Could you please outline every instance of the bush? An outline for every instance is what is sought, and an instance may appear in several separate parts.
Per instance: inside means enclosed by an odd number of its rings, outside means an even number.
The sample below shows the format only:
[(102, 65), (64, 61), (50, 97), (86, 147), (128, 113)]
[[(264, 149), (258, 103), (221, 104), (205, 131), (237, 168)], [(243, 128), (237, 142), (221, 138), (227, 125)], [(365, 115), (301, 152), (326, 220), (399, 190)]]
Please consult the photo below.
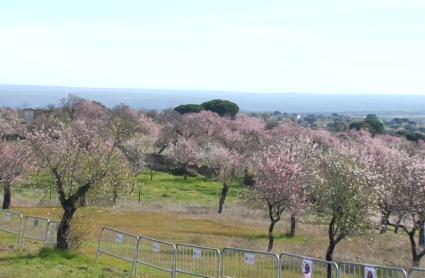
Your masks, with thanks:
[(88, 225), (85, 223), (89, 223), (89, 220), (87, 216), (82, 216), (78, 215), (78, 217), (76, 217), (72, 223), (70, 231), (69, 241), (70, 251), (76, 251), (80, 249), (82, 245), (88, 241), (90, 231)]

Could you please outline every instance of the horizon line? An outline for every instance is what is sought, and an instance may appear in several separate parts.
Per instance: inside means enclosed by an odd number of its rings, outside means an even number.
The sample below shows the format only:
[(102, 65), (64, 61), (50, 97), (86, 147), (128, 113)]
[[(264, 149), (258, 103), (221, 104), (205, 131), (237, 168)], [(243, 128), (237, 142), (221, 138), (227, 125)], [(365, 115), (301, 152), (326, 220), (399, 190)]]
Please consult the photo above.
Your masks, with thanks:
[[(17, 87), (40, 87), (68, 89), (76, 89), (99, 90), (122, 90), (135, 91), (139, 90), (158, 91), (177, 91), (194, 92), (215, 93), (213, 92), (222, 93), (231, 93), (254, 94), (263, 94), (274, 95), (283, 94), (290, 95), (288, 94), (309, 95), (334, 95), (357, 96), (425, 96), (425, 91), (423, 94), (417, 93), (391, 93), (365, 92), (361, 93), (343, 92), (303, 92), (291, 91), (285, 92), (281, 91), (277, 92), (265, 91), (254, 91), (234, 90), (216, 89), (218, 90), (208, 89), (183, 89), (161, 88), (153, 88), (131, 87), (108, 87), (64, 85), (52, 85), (30, 84), (16, 84), (0, 83), (0, 87), (10, 86)], [(69, 94), (73, 94), (70, 91)]]

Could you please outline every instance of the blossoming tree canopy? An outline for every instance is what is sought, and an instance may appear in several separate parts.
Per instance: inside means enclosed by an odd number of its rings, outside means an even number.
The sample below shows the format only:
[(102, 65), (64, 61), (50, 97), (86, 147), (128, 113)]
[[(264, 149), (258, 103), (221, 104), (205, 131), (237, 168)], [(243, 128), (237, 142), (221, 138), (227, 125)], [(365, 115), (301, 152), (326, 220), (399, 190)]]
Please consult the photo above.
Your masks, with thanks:
[(273, 246), (273, 230), (275, 225), (280, 219), (282, 213), (286, 210), (296, 214), (304, 210), (308, 207), (308, 203), (306, 191), (308, 184), (308, 169), (309, 165), (308, 156), (313, 155), (315, 148), (311, 138), (307, 137), (300, 137), (298, 138), (285, 138), (277, 144), (272, 144), (255, 154), (253, 158), (253, 163), (255, 171), (255, 183), (251, 189), (252, 193), (251, 198), (258, 202), (263, 202), (268, 210), (270, 222), (269, 231), (269, 240), (268, 251), (272, 250)]
[(56, 128), (52, 129), (35, 129), (27, 133), (26, 137), (36, 155), (40, 158), (40, 162), (47, 166), (48, 170), (54, 178), (60, 202), (64, 210), (63, 216), (58, 229), (57, 240), (57, 247), (61, 249), (69, 249), (69, 233), (73, 217), (77, 209), (77, 202), (81, 200), (91, 188), (102, 185), (102, 181), (107, 175), (111, 166), (114, 164), (110, 162), (116, 159), (122, 159), (122, 154), (117, 150), (114, 138), (101, 136), (98, 132), (83, 122), (77, 121), (69, 125), (63, 124)]

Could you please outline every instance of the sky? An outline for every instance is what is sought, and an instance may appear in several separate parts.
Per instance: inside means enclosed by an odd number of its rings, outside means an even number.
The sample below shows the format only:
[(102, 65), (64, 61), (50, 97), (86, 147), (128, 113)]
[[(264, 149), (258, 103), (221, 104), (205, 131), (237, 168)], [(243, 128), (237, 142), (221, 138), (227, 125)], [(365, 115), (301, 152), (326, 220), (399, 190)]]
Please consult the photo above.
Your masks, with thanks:
[(425, 94), (425, 0), (275, 0), (109, 0), (98, 1), (82, 0), (0, 0), (0, 84), (53, 85), (63, 86), (236, 91), (259, 92), (272, 92), (384, 94)]

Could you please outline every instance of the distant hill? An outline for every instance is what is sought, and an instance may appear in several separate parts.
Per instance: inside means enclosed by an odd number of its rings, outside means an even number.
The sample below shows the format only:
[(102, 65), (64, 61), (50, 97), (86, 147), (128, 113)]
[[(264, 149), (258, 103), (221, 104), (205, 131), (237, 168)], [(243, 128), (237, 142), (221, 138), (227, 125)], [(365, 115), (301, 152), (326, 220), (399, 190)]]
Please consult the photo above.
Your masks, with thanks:
[(244, 112), (278, 111), (290, 113), (346, 113), (361, 114), (371, 112), (378, 113), (425, 114), (425, 95), (420, 96), (408, 95), (367, 95), (325, 94), (283, 93), (252, 93), (217, 91), (162, 90), (146, 89), (116, 89), (94, 88), (39, 86), (0, 85), (0, 107), (5, 106), (22, 108), (27, 107), (45, 107), (49, 104), (58, 104), (61, 99), (69, 94), (73, 94), (85, 98), (99, 101), (108, 106), (112, 106), (122, 103), (127, 104), (135, 108), (154, 109), (160, 110), (186, 103), (198, 103), (217, 98), (226, 99), (237, 103)]

